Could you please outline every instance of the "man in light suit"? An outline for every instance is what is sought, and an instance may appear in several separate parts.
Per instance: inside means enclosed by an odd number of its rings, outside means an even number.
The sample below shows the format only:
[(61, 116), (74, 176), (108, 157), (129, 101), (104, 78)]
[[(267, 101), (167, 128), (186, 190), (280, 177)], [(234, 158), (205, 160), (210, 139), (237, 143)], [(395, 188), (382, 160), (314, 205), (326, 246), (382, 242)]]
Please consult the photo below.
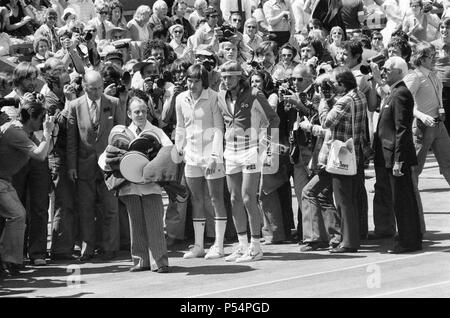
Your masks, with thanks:
[[(102, 246), (105, 259), (111, 259), (115, 256), (115, 252), (119, 250), (119, 219), (117, 198), (107, 190), (102, 173), (97, 164), (98, 158), (107, 147), (109, 134), (113, 126), (125, 123), (125, 112), (119, 104), (119, 99), (108, 96), (103, 93), (104, 88), (102, 76), (97, 71), (88, 71), (83, 78), (83, 86), (85, 95), (71, 102), (68, 121), (67, 142), (67, 161), (69, 177), (77, 186), (77, 195), (79, 207), (82, 248), (80, 261), (87, 261), (93, 257), (95, 244), (95, 218), (101, 222), (102, 234)], [(98, 207), (97, 216), (94, 210)]]
[[(392, 88), (381, 108), (376, 132), (374, 138), (374, 149), (375, 153), (374, 164), (381, 169), (377, 169), (377, 187), (375, 187), (375, 196), (379, 191), (391, 193), (393, 207), (398, 230), (398, 236), (393, 248), (387, 252), (395, 254), (419, 250), (422, 248), (420, 223), (418, 207), (411, 173), (413, 167), (417, 165), (417, 158), (413, 141), (412, 127), (414, 103), (413, 96), (403, 81), (404, 76), (408, 73), (408, 67), (405, 61), (399, 57), (392, 57), (386, 61), (382, 71), (382, 79)], [(381, 174), (388, 176), (381, 178)], [(384, 180), (383, 184), (379, 183)]]

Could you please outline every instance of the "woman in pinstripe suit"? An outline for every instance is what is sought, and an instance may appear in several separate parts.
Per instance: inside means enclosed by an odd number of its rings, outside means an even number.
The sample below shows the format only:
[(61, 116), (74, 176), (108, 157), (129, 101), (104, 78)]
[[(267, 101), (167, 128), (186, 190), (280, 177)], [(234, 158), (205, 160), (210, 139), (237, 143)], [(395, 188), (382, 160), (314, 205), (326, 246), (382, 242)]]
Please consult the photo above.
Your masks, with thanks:
[[(164, 211), (162, 199), (162, 189), (157, 183), (137, 184), (129, 183), (121, 188), (119, 194), (120, 198), (126, 206), (129, 214), (131, 238), (131, 252), (134, 265), (130, 269), (131, 272), (150, 270), (160, 273), (166, 273), (169, 271), (168, 262), (168, 256), (164, 231)], [(158, 136), (162, 146), (171, 146), (172, 143), (168, 136), (159, 128), (147, 121), (147, 106), (144, 100), (137, 97), (132, 97), (129, 102), (127, 113), (132, 122), (127, 128), (137, 137), (143, 131), (149, 131)]]

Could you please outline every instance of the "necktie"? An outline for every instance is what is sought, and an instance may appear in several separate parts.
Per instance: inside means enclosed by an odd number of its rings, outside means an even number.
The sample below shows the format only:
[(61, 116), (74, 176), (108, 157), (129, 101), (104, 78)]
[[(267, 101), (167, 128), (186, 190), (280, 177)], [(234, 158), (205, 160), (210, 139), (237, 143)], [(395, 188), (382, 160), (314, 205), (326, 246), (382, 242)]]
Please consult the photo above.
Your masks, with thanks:
[(94, 127), (97, 123), (97, 105), (95, 101), (93, 101), (90, 108), (90, 114), (91, 120), (94, 125)]
[(139, 134), (143, 131), (138, 127), (136, 130), (136, 133), (139, 137)]
[(100, 39), (106, 39), (106, 30), (104, 22), (101, 23), (102, 27), (102, 38)]

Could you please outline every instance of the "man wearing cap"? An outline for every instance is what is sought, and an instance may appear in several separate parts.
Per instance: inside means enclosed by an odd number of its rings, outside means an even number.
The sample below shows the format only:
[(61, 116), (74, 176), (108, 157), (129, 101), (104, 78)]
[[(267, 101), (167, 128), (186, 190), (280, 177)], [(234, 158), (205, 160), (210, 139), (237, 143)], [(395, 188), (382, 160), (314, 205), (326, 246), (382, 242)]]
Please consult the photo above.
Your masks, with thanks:
[(58, 18), (56, 10), (49, 8), (46, 12), (44, 17), (46, 22), (38, 28), (34, 35), (35, 41), (41, 38), (45, 38), (50, 42), (50, 48), (51, 52), (56, 53), (61, 47), (60, 43), (59, 43), (57, 35), (55, 26)]
[[(420, 223), (418, 205), (415, 194), (412, 176), (412, 169), (418, 164), (414, 146), (412, 128), (414, 105), (413, 96), (402, 80), (408, 72), (408, 65), (401, 57), (390, 57), (382, 69), (382, 77), (385, 83), (391, 87), (390, 92), (381, 108), (373, 146), (375, 152), (374, 165), (382, 169), (377, 169), (377, 186), (375, 190), (375, 195), (382, 189), (389, 189), (391, 193), (395, 217), (392, 223), (395, 232), (394, 222), (397, 222), (398, 234), (394, 246), (388, 253), (395, 254), (416, 251), (422, 248)], [(380, 173), (389, 175), (382, 185)]]
[(82, 248), (80, 261), (88, 261), (94, 256), (95, 238), (95, 230), (96, 204), (99, 200), (101, 204), (96, 219), (101, 221), (104, 256), (105, 259), (112, 259), (119, 248), (119, 219), (117, 198), (107, 190), (102, 173), (97, 165), (98, 157), (106, 148), (110, 131), (114, 125), (125, 124), (125, 111), (119, 104), (119, 99), (104, 94), (103, 79), (99, 72), (93, 71), (87, 71), (83, 79), (83, 87), (86, 94), (71, 102), (69, 113), (67, 131), (67, 159), (68, 173), (71, 180), (77, 184), (77, 196), (79, 205)]

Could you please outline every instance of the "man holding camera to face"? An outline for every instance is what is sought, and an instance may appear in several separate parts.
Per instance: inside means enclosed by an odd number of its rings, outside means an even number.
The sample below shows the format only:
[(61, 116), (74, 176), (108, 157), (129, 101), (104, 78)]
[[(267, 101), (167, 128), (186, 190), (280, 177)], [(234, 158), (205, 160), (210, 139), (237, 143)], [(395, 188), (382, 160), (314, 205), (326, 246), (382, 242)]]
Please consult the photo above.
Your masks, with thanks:
[(76, 84), (71, 84), (70, 77), (63, 62), (52, 57), (45, 63), (43, 76), (49, 89), (45, 96), (45, 107), (48, 113), (55, 116), (55, 124), (58, 128), (58, 134), (52, 137), (54, 147), (49, 156), (49, 165), (52, 183), (55, 198), (52, 231), (51, 260), (74, 260), (73, 251), (75, 243), (76, 221), (75, 186), (70, 180), (68, 174), (66, 156), (67, 130), (67, 123), (69, 111), (69, 102), (77, 98), (77, 92)]
[[(29, 158), (38, 161), (42, 164), (47, 157), (51, 143), (51, 138), (54, 127), (54, 118), (45, 114), (46, 112), (42, 102), (38, 99), (28, 96), (22, 100), (18, 118), (1, 126), (0, 151), (0, 160), (2, 164), (0, 168), (0, 215), (7, 220), (0, 241), (1, 266), (0, 270), (1, 274), (5, 273), (11, 276), (18, 275), (22, 266), (25, 231), (26, 212), (24, 206), (19, 197), (16, 187), (13, 187), (12, 181), (19, 172), (24, 170), (29, 164)], [(39, 142), (35, 141), (33, 133), (43, 129), (43, 136)], [(48, 191), (41, 200), (45, 200), (46, 195), (48, 200)], [(46, 227), (47, 218), (44, 223)], [(32, 234), (33, 229), (29, 229)]]

